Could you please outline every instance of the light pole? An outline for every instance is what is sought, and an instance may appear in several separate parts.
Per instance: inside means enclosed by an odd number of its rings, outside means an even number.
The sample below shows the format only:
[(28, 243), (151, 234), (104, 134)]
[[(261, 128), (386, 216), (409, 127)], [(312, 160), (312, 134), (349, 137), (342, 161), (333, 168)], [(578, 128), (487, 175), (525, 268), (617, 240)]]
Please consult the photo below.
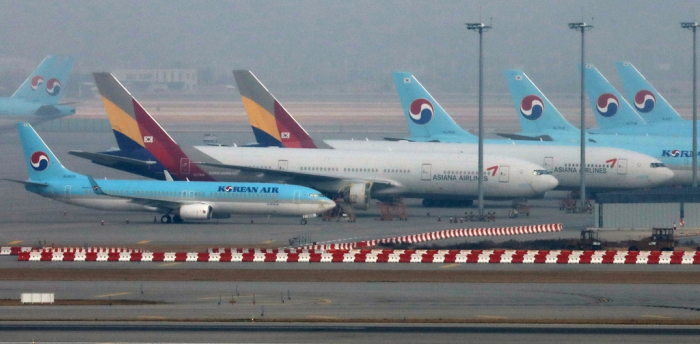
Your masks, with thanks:
[(692, 118), (693, 126), (693, 142), (692, 147), (693, 153), (692, 162), (693, 166), (692, 173), (692, 177), (693, 181), (692, 186), (697, 188), (697, 157), (698, 153), (697, 146), (697, 93), (696, 56), (696, 31), (699, 23), (693, 22), (683, 22), (680, 27), (687, 29), (692, 30), (693, 34), (693, 120)]
[(478, 123), (479, 130), (478, 143), (478, 211), (480, 220), (483, 220), (484, 216), (483, 205), (483, 182), (484, 176), (483, 153), (483, 72), (483, 32), (488, 31), (491, 27), (490, 25), (486, 25), (483, 23), (466, 23), (467, 29), (479, 32), (479, 94), (478, 96), (479, 100)]
[(585, 31), (592, 29), (593, 26), (580, 21), (579, 23), (568, 23), (569, 29), (573, 29), (581, 32), (581, 49), (580, 86), (581, 90), (580, 97), (580, 107), (581, 111), (580, 118), (580, 178), (581, 182), (580, 187), (580, 200), (581, 204), (580, 211), (585, 211), (586, 200), (585, 177), (586, 170), (585, 149), (585, 136), (586, 132), (585, 119), (585, 67)]

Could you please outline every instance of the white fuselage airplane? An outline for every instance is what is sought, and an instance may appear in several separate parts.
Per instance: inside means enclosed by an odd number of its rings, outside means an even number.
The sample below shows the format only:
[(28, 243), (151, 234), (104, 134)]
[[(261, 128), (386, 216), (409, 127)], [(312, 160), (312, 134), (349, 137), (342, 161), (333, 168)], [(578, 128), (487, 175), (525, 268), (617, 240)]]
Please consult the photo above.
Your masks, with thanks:
[[(672, 171), (664, 166), (659, 160), (643, 154), (622, 149), (603, 147), (586, 147), (586, 187), (591, 192), (595, 192), (630, 189), (650, 188), (670, 183), (674, 175)], [(520, 144), (514, 140), (513, 144), (484, 144), (485, 155), (497, 154), (501, 156), (516, 157), (533, 163), (540, 164), (559, 181), (557, 190), (578, 190), (580, 186), (580, 150), (577, 146), (536, 145)], [(478, 150), (477, 144), (461, 143), (441, 143), (333, 140), (325, 140), (326, 143), (337, 150), (364, 151), (390, 151), (396, 154), (400, 152), (430, 152), (434, 154), (453, 153), (476, 154)]]
[[(247, 172), (262, 172), (266, 181), (279, 180), (315, 188), (326, 193), (343, 193), (360, 209), (366, 209), (370, 197), (378, 199), (390, 199), (394, 197), (423, 198), (454, 200), (473, 200), (477, 198), (478, 162), (474, 154), (461, 154), (358, 151), (350, 152), (337, 150), (221, 147), (213, 146), (196, 146), (195, 148), (219, 162), (221, 164), (201, 163), (205, 165), (227, 167)], [(488, 199), (504, 199), (540, 197), (557, 186), (557, 180), (537, 164), (513, 158), (489, 155), (484, 158), (484, 197)], [(211, 175), (219, 181), (226, 176)]]

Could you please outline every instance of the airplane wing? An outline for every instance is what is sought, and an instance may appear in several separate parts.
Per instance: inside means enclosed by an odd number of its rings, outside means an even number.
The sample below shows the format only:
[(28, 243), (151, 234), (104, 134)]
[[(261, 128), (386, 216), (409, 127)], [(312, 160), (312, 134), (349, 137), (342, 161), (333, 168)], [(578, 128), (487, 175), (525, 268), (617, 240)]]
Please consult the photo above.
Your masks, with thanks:
[(44, 187), (48, 186), (48, 183), (35, 182), (31, 181), (23, 181), (11, 179), (3, 178), (3, 180), (9, 181), (22, 184), (27, 185), (41, 186)]
[[(236, 165), (232, 165), (201, 162), (197, 162), (198, 165), (202, 165), (221, 168), (225, 168), (239, 170), (244, 172), (259, 173), (274, 177), (278, 177), (286, 179), (293, 179), (294, 184), (300, 181), (329, 182), (344, 181), (352, 178), (326, 175), (300, 172), (296, 171), (267, 169)], [(381, 188), (398, 186), (401, 184), (390, 179), (367, 178), (359, 178), (355, 180), (362, 181), (373, 182), (375, 186)]]
[(197, 201), (187, 202), (178, 202), (166, 200), (155, 199), (147, 197), (141, 197), (133, 195), (123, 195), (111, 194), (103, 191), (102, 189), (92, 177), (88, 175), (87, 177), (92, 187), (95, 194), (118, 198), (126, 199), (130, 200), (130, 202), (152, 207), (159, 208), (172, 209), (176, 209), (185, 204), (198, 203), (202, 203)]
[(111, 155), (100, 153), (94, 153), (81, 151), (71, 150), (69, 154), (90, 160), (95, 163), (103, 165), (110, 166), (120, 163), (122, 163), (144, 167), (148, 167), (156, 164), (156, 161), (148, 161), (130, 158)]

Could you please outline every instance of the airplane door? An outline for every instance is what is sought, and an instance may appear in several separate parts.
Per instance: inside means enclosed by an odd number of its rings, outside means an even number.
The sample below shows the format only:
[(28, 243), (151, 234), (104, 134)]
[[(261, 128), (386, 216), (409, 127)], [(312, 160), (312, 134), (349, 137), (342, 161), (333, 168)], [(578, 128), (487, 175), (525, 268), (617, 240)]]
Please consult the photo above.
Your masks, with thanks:
[(509, 181), (509, 166), (499, 166), (499, 182), (504, 183), (508, 183)]
[(183, 174), (189, 174), (190, 172), (190, 166), (191, 162), (190, 159), (186, 158), (181, 158), (180, 165), (180, 173)]
[(64, 198), (66, 199), (70, 199), (71, 197), (71, 185), (65, 185), (64, 190)]
[(300, 202), (300, 197), (301, 193), (300, 190), (295, 190), (293, 196), (293, 203), (295, 204), (299, 204)]
[(181, 194), (181, 198), (186, 199), (187, 197), (187, 191), (182, 191)]
[(432, 176), (431, 175), (431, 164), (423, 164), (422, 167), (421, 180), (426, 181), (430, 181)]
[(287, 171), (288, 169), (288, 161), (286, 160), (279, 160), (278, 165), (278, 169), (282, 171)]
[(626, 175), (627, 173), (627, 159), (618, 159), (617, 163), (618, 165), (618, 169), (617, 173), (620, 175)]
[(545, 157), (543, 167), (549, 172), (553, 172), (553, 157)]
[(195, 199), (195, 192), (193, 191), (189, 191), (189, 198), (193, 199), (194, 197)]

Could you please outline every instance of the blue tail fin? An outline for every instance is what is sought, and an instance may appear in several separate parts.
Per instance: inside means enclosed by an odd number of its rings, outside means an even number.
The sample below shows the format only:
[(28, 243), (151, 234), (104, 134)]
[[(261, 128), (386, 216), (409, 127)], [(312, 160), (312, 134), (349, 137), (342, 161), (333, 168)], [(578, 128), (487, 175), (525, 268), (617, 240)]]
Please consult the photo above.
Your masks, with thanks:
[(67, 174), (75, 175), (75, 173), (65, 169), (60, 162), (29, 123), (18, 123), (18, 130), (23, 149), (25, 161), (28, 171), (30, 181), (45, 181), (65, 176)]
[(73, 58), (68, 56), (67, 57), (52, 55), (48, 55), (37, 68), (14, 93), (12, 97), (40, 103), (47, 105), (58, 105), (73, 65)]
[(600, 129), (627, 128), (630, 126), (644, 126), (646, 123), (624, 98), (593, 65), (587, 64), (585, 70), (585, 88), (594, 114)]
[(580, 134), (580, 130), (568, 122), (546, 97), (528, 77), (522, 70), (506, 70), (505, 74), (507, 79), (515, 109), (522, 128), (523, 133), (541, 134), (563, 133)]
[(616, 65), (629, 103), (634, 106), (636, 110), (647, 123), (652, 123), (664, 121), (685, 121), (645, 78), (630, 62), (618, 61)]
[(392, 74), (404, 112), (411, 136), (410, 139), (418, 141), (468, 142), (472, 142), (477, 140), (476, 136), (472, 135), (461, 128), (444, 110), (433, 98), (429, 93), (418, 81), (412, 74), (403, 72), (394, 72)]

